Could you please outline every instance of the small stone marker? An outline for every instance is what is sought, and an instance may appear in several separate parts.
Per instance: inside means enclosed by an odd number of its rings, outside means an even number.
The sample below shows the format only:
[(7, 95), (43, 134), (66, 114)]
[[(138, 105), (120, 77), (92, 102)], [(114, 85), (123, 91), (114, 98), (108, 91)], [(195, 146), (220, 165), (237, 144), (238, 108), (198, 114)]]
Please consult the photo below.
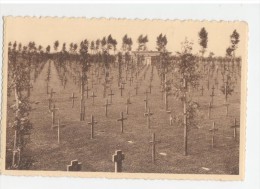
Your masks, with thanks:
[(116, 121), (121, 121), (121, 133), (123, 133), (124, 129), (124, 120), (127, 120), (127, 118), (124, 118), (123, 113), (122, 111), (120, 115), (121, 115), (121, 118)]
[(94, 93), (93, 91), (92, 94), (90, 97), (92, 97), (92, 105), (94, 105), (94, 98), (97, 97)]
[(233, 128), (233, 136), (236, 141), (237, 138), (237, 128), (239, 128), (239, 125), (237, 125), (236, 120), (236, 118), (234, 118), (234, 125), (230, 127)]
[(72, 109), (74, 106), (74, 99), (78, 98), (76, 97), (75, 96), (73, 91), (71, 98), (70, 96), (70, 99), (72, 99)]
[(208, 130), (212, 133), (211, 144), (211, 145), (213, 149), (215, 145), (215, 132), (219, 130), (216, 128), (215, 127), (215, 122), (213, 122), (212, 129), (210, 129)]
[(67, 171), (81, 171), (82, 167), (82, 163), (80, 162), (77, 161), (79, 160), (72, 160), (70, 165), (67, 165)]
[(94, 125), (98, 123), (94, 120), (94, 116), (92, 114), (91, 116), (91, 122), (88, 122), (89, 125), (91, 125), (91, 139), (95, 138), (94, 137)]
[(147, 118), (147, 126), (149, 130), (150, 128), (150, 118), (153, 114), (154, 113), (150, 112), (150, 108), (148, 108), (148, 112), (144, 113), (144, 116), (148, 117)]
[(116, 153), (112, 156), (112, 160), (115, 164), (115, 173), (122, 172), (122, 162), (125, 158), (125, 156), (122, 152), (121, 150), (117, 150), (117, 151), (114, 152)]
[(152, 144), (152, 162), (155, 163), (156, 157), (156, 144), (159, 143), (160, 143), (160, 141), (156, 141), (155, 137), (155, 133), (153, 133), (152, 136), (152, 141), (149, 142)]

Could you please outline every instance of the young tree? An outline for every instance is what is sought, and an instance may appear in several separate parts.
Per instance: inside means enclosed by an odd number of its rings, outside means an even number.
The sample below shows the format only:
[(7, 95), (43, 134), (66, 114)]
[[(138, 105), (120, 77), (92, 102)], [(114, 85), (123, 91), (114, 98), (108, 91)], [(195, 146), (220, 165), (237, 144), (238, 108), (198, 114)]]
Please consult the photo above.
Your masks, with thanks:
[(198, 111), (199, 104), (193, 101), (192, 98), (191, 94), (187, 95), (188, 89), (187, 91), (188, 86), (195, 88), (197, 86), (200, 76), (198, 67), (196, 59), (196, 56), (192, 54), (192, 47), (193, 43), (189, 42), (186, 38), (185, 40), (182, 44), (182, 51), (177, 53), (179, 57), (179, 61), (176, 62), (174, 76), (174, 80), (176, 81), (174, 84), (174, 91), (173, 93), (176, 98), (180, 100), (183, 104), (183, 115), (181, 115), (181, 117), (183, 116), (183, 120), (180, 124), (184, 127), (184, 155), (187, 155), (187, 151), (188, 131), (192, 128), (196, 127), (197, 125), (196, 119)]
[(208, 40), (208, 33), (204, 27), (200, 30), (199, 35), (199, 43), (201, 47), (201, 50), (200, 51), (203, 58), (205, 52), (206, 52)]

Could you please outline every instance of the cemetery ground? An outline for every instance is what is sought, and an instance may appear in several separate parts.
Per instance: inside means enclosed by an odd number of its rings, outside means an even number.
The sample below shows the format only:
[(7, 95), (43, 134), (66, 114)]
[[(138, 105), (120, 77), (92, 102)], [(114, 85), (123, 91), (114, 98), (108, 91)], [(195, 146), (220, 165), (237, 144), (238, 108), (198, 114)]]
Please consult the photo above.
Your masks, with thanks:
[[(191, 128), (188, 133), (188, 156), (183, 156), (183, 127), (178, 125), (174, 122), (170, 125), (169, 114), (165, 109), (160, 88), (160, 79), (155, 68), (154, 73), (151, 94), (148, 94), (148, 106), (153, 114), (151, 117), (150, 130), (147, 125), (147, 119), (144, 115), (145, 111), (145, 92), (148, 88), (152, 65), (149, 67), (145, 79), (141, 73), (139, 77), (141, 83), (136, 96), (135, 82), (130, 86), (128, 80), (121, 98), (116, 78), (116, 73), (112, 73), (114, 81), (111, 87), (113, 91), (112, 104), (108, 106), (108, 115), (105, 117), (105, 107), (106, 99), (110, 104), (110, 96), (103, 97), (103, 85), (96, 80), (93, 89), (89, 83), (90, 92), (85, 104), (86, 106), (85, 121), (79, 121), (80, 91), (78, 86), (73, 83), (73, 79), (69, 78), (65, 89), (61, 84), (58, 74), (53, 63), (51, 63), (51, 75), (49, 88), (55, 92), (53, 98), (55, 105), (58, 110), (56, 114), (55, 125), (57, 125), (57, 120), (60, 119), (60, 124), (65, 126), (60, 128), (60, 144), (57, 140), (57, 129), (52, 127), (52, 118), (48, 106), (48, 96), (46, 92), (46, 83), (45, 79), (48, 66), (47, 62), (38, 78), (33, 84), (31, 95), (32, 106), (33, 110), (30, 114), (30, 119), (33, 124), (33, 128), (25, 155), (31, 170), (66, 171), (66, 165), (70, 165), (70, 160), (77, 159), (82, 163), (82, 172), (114, 172), (114, 165), (112, 157), (116, 150), (121, 150), (126, 155), (123, 164), (123, 172), (140, 173), (206, 174), (239, 174), (239, 128), (237, 140), (233, 139), (233, 126), (235, 117), (239, 125), (240, 111), (240, 85), (236, 86), (235, 91), (229, 98), (229, 115), (225, 116), (224, 95), (219, 89), (215, 89), (214, 101), (210, 120), (208, 116), (208, 104), (210, 100), (211, 88), (207, 90), (205, 84), (203, 97), (200, 90), (191, 90), (200, 105), (201, 116), (198, 123), (198, 128)], [(168, 109), (172, 111), (172, 115), (183, 113), (182, 103), (177, 101), (173, 96), (169, 96)], [(7, 126), (7, 157), (12, 157), (13, 135), (13, 129)], [(217, 129), (215, 136), (215, 148), (211, 147), (211, 139), (212, 135), (209, 131), (212, 127), (213, 120)], [(152, 161), (152, 133), (155, 133), (156, 145), (155, 162)], [(118, 120), (122, 111), (127, 118), (124, 122), (124, 132), (121, 134), (121, 122)], [(92, 140), (90, 126), (91, 114), (97, 122), (94, 126), (94, 137)], [(129, 115), (126, 114), (126, 102), (129, 91), (130, 93)], [(14, 101), (13, 94), (8, 100), (8, 112), (12, 111), (10, 107)], [(74, 107), (70, 98), (73, 92), (76, 96)], [(8, 121), (13, 119), (12, 114), (7, 112)], [(97, 97), (94, 100), (90, 97), (93, 91)], [(11, 164), (11, 158), (7, 158), (7, 164)]]

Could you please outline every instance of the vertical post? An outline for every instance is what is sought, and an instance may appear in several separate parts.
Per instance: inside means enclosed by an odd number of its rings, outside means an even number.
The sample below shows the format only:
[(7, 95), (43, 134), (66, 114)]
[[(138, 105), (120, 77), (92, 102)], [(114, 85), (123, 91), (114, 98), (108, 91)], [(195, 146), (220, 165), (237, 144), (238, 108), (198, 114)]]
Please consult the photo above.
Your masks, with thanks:
[(95, 138), (94, 137), (94, 127), (93, 129), (94, 123), (94, 118), (92, 114), (91, 117), (91, 139)]
[(155, 160), (155, 133), (153, 133), (152, 136), (152, 161), (154, 164)]
[(212, 106), (211, 102), (209, 102), (208, 113), (208, 117), (210, 120), (211, 116), (211, 110)]
[(58, 126), (57, 130), (58, 134), (58, 145), (60, 142), (60, 119), (58, 119)]
[(121, 117), (122, 121), (121, 126), (121, 133), (123, 133), (123, 128), (124, 126), (123, 121), (124, 123), (123, 118), (124, 120), (123, 116), (123, 112), (121, 112)]
[(186, 81), (184, 78), (184, 89), (185, 87), (184, 96), (184, 113), (183, 111), (184, 115), (184, 156), (188, 155), (187, 154), (187, 117), (186, 102)]
[(212, 148), (214, 148), (214, 142), (215, 138), (214, 140), (215, 136), (215, 122), (213, 120), (213, 124), (212, 133), (213, 131), (212, 136)]
[(236, 131), (236, 118), (234, 118), (234, 127), (233, 134), (235, 141), (237, 137), (235, 136), (237, 136)]

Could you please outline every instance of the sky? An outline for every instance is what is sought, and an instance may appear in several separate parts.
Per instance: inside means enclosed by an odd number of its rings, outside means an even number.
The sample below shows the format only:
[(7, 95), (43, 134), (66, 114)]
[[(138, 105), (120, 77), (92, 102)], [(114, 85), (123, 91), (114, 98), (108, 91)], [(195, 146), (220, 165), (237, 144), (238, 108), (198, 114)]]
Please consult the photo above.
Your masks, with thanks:
[(159, 20), (137, 20), (115, 19), (99, 19), (95, 18), (91, 19), (81, 18), (53, 18), (47, 17), (43, 18), (29, 17), (5, 17), (5, 29), (4, 33), (5, 45), (10, 41), (15, 41), (20, 42), (24, 45), (29, 43), (29, 41), (34, 41), (38, 45), (42, 45), (44, 48), (50, 44), (53, 51), (53, 44), (55, 40), (59, 40), (61, 50), (62, 43), (66, 42), (68, 50), (71, 42), (79, 44), (82, 40), (87, 39), (90, 41), (102, 38), (110, 34), (118, 41), (117, 49), (120, 49), (122, 44), (122, 39), (125, 34), (132, 38), (133, 44), (133, 50), (137, 50), (137, 39), (140, 34), (147, 35), (149, 41), (147, 44), (148, 50), (156, 50), (156, 38), (161, 33), (167, 36), (168, 43), (167, 46), (167, 50), (174, 53), (177, 51), (181, 51), (181, 43), (187, 38), (188, 40), (193, 42), (193, 53), (199, 53), (200, 47), (198, 34), (202, 27), (204, 27), (208, 33), (208, 47), (205, 56), (212, 52), (217, 56), (225, 56), (226, 50), (230, 45), (230, 36), (235, 29), (240, 35), (240, 41), (236, 52), (236, 56), (244, 56), (247, 45), (247, 24), (244, 22), (224, 22), (211, 21), (213, 22), (199, 21)]

